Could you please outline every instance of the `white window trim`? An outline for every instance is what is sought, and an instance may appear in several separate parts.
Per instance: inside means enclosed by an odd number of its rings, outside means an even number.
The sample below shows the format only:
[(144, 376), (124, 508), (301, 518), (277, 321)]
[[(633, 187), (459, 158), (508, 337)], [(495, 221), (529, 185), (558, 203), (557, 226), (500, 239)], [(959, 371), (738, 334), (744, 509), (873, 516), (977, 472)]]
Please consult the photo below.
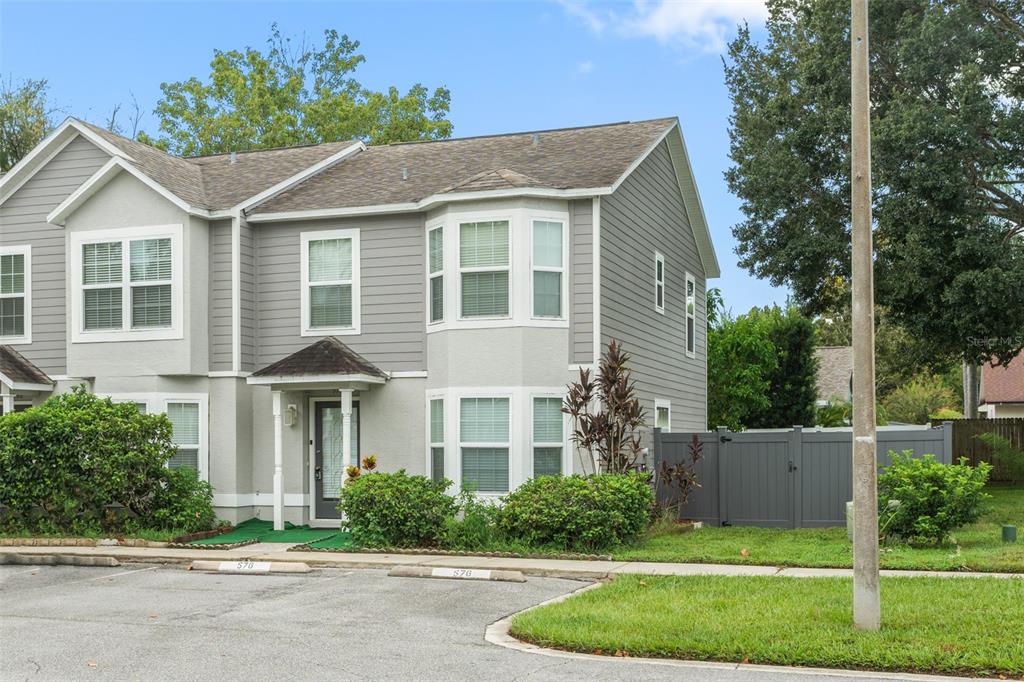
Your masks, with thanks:
[[(74, 232), (70, 234), (70, 256), (71, 266), (69, 273), (72, 304), (71, 343), (89, 343), (93, 342), (163, 340), (184, 338), (184, 300), (183, 225), (167, 225), (123, 228)], [(172, 272), (171, 285), (171, 327), (132, 329), (131, 320), (130, 241), (160, 238), (169, 238), (171, 242)], [(82, 283), (83, 265), (82, 259), (84, 244), (109, 242), (122, 241), (122, 329), (84, 330), (84, 291), (87, 287)], [(162, 280), (154, 282), (149, 281), (135, 284), (141, 286), (168, 283)]]
[(24, 333), (18, 336), (0, 336), (0, 343), (7, 345), (28, 344), (32, 342), (32, 282), (31, 245), (17, 245), (13, 246), (0, 247), (0, 256), (7, 255), (16, 255), (20, 254), (24, 256), (24, 293), (10, 294), (0, 294), (0, 299), (17, 298), (24, 298), (24, 317), (23, 321)]
[[(667, 289), (666, 284), (667, 274), (664, 255), (658, 251), (655, 251), (654, 281), (655, 289), (654, 304), (656, 312), (661, 314), (665, 314), (665, 308)], [(658, 279), (658, 264), (661, 264), (661, 280)], [(658, 302), (658, 297), (659, 287), (661, 291), (661, 306)]]
[[(685, 272), (685, 287), (684, 291), (685, 301), (685, 321), (684, 323), (685, 351), (687, 357), (694, 358), (696, 354), (696, 335), (697, 331), (696, 322), (696, 309), (697, 291), (695, 278), (689, 272)], [(691, 318), (693, 321), (693, 334), (691, 339), (688, 322)], [(689, 294), (690, 284), (693, 284), (693, 294), (692, 299)], [(691, 301), (692, 303), (692, 312), (691, 309)], [(690, 347), (692, 342), (692, 350)]]
[[(335, 335), (359, 335), (361, 331), (360, 261), (360, 230), (356, 228), (300, 232), (301, 264), (301, 322), (300, 335), (304, 337), (319, 337)], [(310, 328), (310, 300), (309, 261), (309, 242), (333, 239), (351, 239), (352, 246), (352, 327), (324, 327)], [(318, 281), (317, 285), (324, 285)]]
[(209, 395), (204, 393), (96, 393), (101, 397), (109, 397), (114, 403), (122, 403), (129, 402), (146, 404), (147, 414), (166, 414), (168, 403), (194, 403), (199, 405), (199, 450), (197, 458), (199, 468), (198, 475), (201, 480), (209, 481)]
[[(568, 235), (568, 222), (558, 219), (531, 216), (528, 222), (528, 231), (530, 266), (530, 274), (528, 282), (530, 317), (534, 320), (567, 320), (568, 290), (568, 281), (567, 272), (569, 244)], [(548, 222), (559, 223), (561, 227), (562, 246), (561, 251), (561, 263), (560, 267), (540, 266), (534, 264), (534, 228), (536, 222)], [(560, 314), (556, 316), (543, 316), (537, 315), (534, 309), (534, 272), (556, 272), (560, 274)]]
[(533, 416), (534, 400), (538, 398), (556, 398), (564, 402), (565, 391), (542, 391), (529, 393), (527, 404), (529, 411), (529, 433), (528, 468), (529, 478), (533, 478), (535, 468), (534, 457), (536, 447), (560, 447), (562, 452), (561, 463), (561, 475), (566, 476), (572, 473), (571, 465), (572, 465), (569, 441), (570, 418), (568, 414), (562, 412), (562, 437), (561, 442), (542, 442), (534, 440), (533, 425)]
[[(452, 480), (453, 476), (448, 476), (449, 472), (448, 466), (449, 450), (447, 443), (449, 435), (449, 407), (445, 390), (434, 390), (426, 392), (425, 433), (425, 477), (432, 478), (432, 449), (438, 447), (444, 448), (443, 474), (445, 478)], [(431, 424), (431, 403), (435, 400), (441, 400), (443, 405), (443, 437), (441, 441), (432, 441)], [(453, 492), (449, 488), (448, 492)]]
[[(448, 262), (448, 251), (447, 242), (451, 239), (444, 222), (428, 223), (425, 232), (425, 268), (426, 278), (425, 283), (426, 319), (428, 327), (434, 327), (444, 324), (449, 312), (448, 283), (445, 277)], [(432, 232), (439, 229), (442, 231), (442, 258), (441, 269), (437, 272), (431, 273), (430, 268), (430, 236)], [(438, 277), (442, 277), (442, 317), (438, 320), (432, 320), (431, 281)]]
[(654, 418), (654, 427), (657, 428), (657, 414), (659, 409), (662, 408), (666, 409), (668, 413), (668, 428), (662, 430), (665, 433), (671, 433), (672, 429), (671, 427), (672, 423), (671, 401), (664, 399), (655, 399), (654, 402), (655, 407)]
[[(569, 293), (569, 276), (563, 275), (563, 318), (534, 318), (532, 314), (532, 220), (545, 220), (560, 222), (565, 226), (563, 240), (566, 245), (563, 251), (563, 261), (567, 264), (564, 272), (568, 273), (570, 219), (567, 203), (565, 208), (554, 206), (548, 208), (515, 206), (501, 209), (476, 209), (455, 205), (449, 207), (443, 214), (433, 217), (429, 222), (429, 229), (444, 225), (445, 229), (444, 258), (446, 276), (444, 286), (445, 318), (442, 322), (424, 324), (427, 333), (456, 329), (505, 328), (523, 327), (568, 328)], [(509, 316), (497, 318), (461, 318), (461, 308), (460, 223), (509, 219), (510, 247)], [(430, 320), (428, 306), (425, 320)], [(484, 272), (496, 268), (480, 268)], [(425, 287), (429, 280), (424, 277)]]

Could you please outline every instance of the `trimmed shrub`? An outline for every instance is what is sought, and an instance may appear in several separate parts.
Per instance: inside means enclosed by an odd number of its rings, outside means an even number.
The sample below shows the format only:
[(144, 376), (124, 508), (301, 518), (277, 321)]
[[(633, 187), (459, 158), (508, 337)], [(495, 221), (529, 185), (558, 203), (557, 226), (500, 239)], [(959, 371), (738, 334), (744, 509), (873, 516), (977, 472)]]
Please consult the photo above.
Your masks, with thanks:
[(552, 547), (570, 551), (589, 552), (603, 550), (634, 539), (644, 531), (650, 523), (655, 498), (647, 474), (633, 472), (626, 474), (600, 474), (589, 476), (540, 477), (530, 480), (508, 495), (499, 517), (499, 526), (507, 536), (530, 545)]
[(447, 479), (435, 482), (423, 476), (409, 476), (404, 469), (393, 473), (364, 473), (347, 481), (341, 491), (338, 509), (346, 519), (344, 526), (349, 530), (356, 545), (367, 547), (430, 547), (438, 545), (444, 536), (447, 520), (455, 515), (456, 501), (444, 491), (452, 484)]
[(487, 551), (508, 548), (498, 524), (502, 509), (495, 502), (481, 499), (468, 490), (463, 490), (457, 498), (456, 514), (446, 520), (443, 546), (447, 549), (463, 551)]
[(910, 449), (901, 453), (890, 451), (893, 463), (878, 477), (879, 519), (881, 533), (890, 537), (931, 542), (940, 542), (946, 539), (952, 530), (977, 520), (983, 512), (982, 503), (989, 497), (983, 490), (992, 467), (984, 462), (973, 468), (962, 458), (959, 465), (947, 465), (937, 462), (932, 454), (916, 459)]
[(187, 467), (167, 470), (165, 483), (156, 493), (152, 517), (152, 526), (161, 529), (177, 529), (189, 534), (212, 528), (217, 520), (212, 508), (213, 488), (209, 483), (200, 480), (196, 471)]
[(172, 426), (164, 415), (142, 415), (131, 403), (117, 404), (90, 394), (78, 386), (72, 392), (51, 397), (43, 405), (0, 417), (0, 526), (9, 531), (59, 533), (122, 532), (130, 528), (171, 529), (179, 513), (158, 514), (172, 500), (190, 499), (191, 527), (200, 530), (212, 526), (213, 513), (209, 495), (200, 495), (205, 488), (165, 468), (176, 449), (171, 440)]

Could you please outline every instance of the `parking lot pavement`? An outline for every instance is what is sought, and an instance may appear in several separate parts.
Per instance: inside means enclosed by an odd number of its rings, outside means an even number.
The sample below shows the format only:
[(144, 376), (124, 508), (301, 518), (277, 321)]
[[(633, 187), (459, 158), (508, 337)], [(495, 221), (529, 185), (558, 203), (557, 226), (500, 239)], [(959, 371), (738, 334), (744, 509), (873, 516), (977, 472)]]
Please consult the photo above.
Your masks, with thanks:
[(311, 680), (670, 680), (808, 681), (816, 675), (708, 668), (680, 668), (626, 660), (581, 660), (514, 651), (484, 641), (485, 626), (503, 616), (583, 586), (583, 582), (533, 577), (525, 583), (458, 581), (387, 577), (382, 570), (325, 570), (302, 576), (204, 574), (171, 567), (130, 564), (112, 568), (0, 566), (0, 680), (265, 680), (274, 679)]

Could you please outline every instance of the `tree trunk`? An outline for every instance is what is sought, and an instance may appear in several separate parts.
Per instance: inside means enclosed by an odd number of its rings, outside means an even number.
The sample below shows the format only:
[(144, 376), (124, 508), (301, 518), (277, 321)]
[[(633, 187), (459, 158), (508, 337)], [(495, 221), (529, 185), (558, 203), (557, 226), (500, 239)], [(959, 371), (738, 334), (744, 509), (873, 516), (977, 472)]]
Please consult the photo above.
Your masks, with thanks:
[(963, 383), (964, 405), (964, 413), (965, 417), (973, 419), (978, 417), (979, 409), (979, 378), (978, 367), (973, 361), (965, 361), (963, 364)]

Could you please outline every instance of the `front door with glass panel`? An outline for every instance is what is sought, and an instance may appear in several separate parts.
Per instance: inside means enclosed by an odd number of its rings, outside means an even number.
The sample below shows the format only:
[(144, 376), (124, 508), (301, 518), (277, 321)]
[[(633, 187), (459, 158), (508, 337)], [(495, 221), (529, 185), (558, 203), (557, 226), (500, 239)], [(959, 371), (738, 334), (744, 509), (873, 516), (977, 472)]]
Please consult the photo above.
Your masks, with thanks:
[(315, 457), (314, 468), (316, 518), (320, 519), (341, 518), (336, 508), (344, 479), (346, 466), (359, 464), (359, 402), (353, 402), (351, 421), (351, 456), (348, 462), (343, 461), (343, 422), (340, 401), (317, 401), (315, 405), (315, 428), (314, 443)]

